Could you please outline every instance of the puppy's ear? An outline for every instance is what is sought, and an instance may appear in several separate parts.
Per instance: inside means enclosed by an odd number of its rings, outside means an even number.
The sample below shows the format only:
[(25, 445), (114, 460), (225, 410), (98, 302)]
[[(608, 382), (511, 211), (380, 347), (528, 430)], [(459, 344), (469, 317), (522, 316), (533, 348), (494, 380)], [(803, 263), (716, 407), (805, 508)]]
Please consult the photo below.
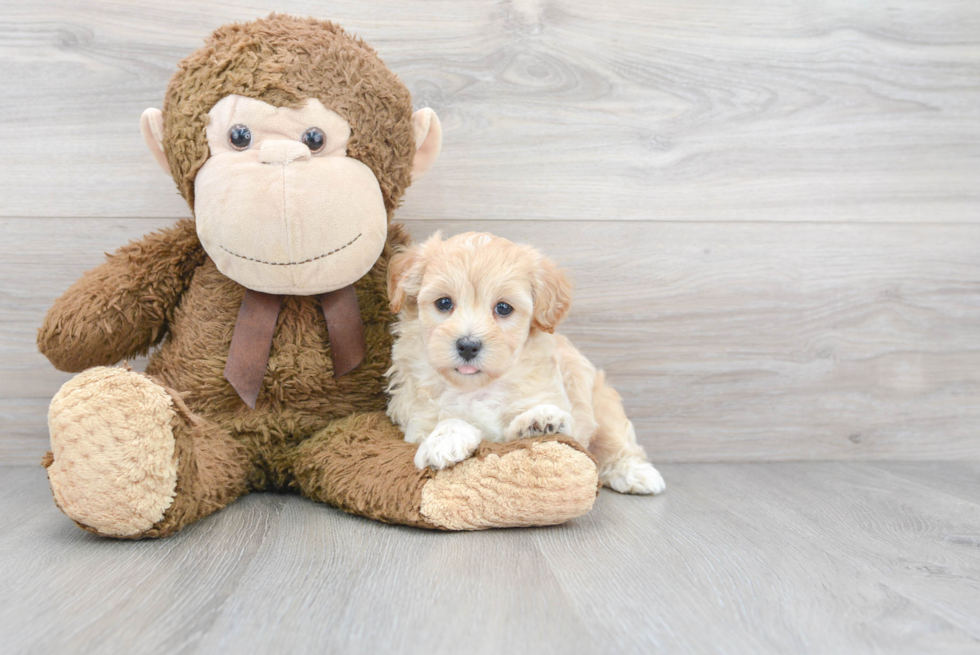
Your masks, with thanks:
[(532, 322), (533, 326), (548, 333), (553, 333), (558, 324), (567, 316), (571, 305), (573, 284), (565, 272), (557, 267), (553, 261), (539, 254), (532, 283), (533, 301), (534, 302)]
[(419, 293), (427, 259), (426, 252), (430, 250), (434, 244), (442, 241), (442, 234), (440, 230), (422, 244), (417, 244), (397, 250), (389, 261), (387, 276), (387, 286), (391, 312), (397, 314), (403, 307), (408, 300), (414, 300)]
[(417, 294), (418, 288), (411, 278), (412, 268), (416, 268), (420, 248), (416, 245), (399, 251), (390, 259), (387, 274), (387, 287), (391, 312), (395, 314), (400, 312), (409, 295)]

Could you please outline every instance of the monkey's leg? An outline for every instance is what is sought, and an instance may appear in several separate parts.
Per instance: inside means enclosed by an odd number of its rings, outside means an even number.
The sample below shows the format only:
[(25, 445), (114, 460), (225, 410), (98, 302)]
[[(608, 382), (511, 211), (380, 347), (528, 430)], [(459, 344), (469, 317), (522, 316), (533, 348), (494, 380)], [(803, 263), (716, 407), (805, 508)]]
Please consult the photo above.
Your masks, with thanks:
[(332, 504), (346, 511), (386, 522), (449, 530), (464, 530), (558, 524), (590, 511), (598, 490), (597, 468), (591, 456), (571, 439), (563, 436), (540, 437), (501, 444), (483, 442), (474, 456), (438, 473), (429, 469), (418, 470), (413, 462), (417, 445), (406, 443), (397, 427), (381, 412), (355, 415), (336, 421), (296, 447), (292, 454), (294, 476), (301, 492), (312, 499)]
[(191, 414), (176, 395), (149, 377), (120, 368), (96, 367), (81, 373), (65, 384), (53, 399), (49, 411), (52, 451), (43, 458), (56, 504), (82, 528), (104, 536), (124, 538), (164, 537), (219, 509), (245, 492), (249, 461), (245, 448), (217, 425)]

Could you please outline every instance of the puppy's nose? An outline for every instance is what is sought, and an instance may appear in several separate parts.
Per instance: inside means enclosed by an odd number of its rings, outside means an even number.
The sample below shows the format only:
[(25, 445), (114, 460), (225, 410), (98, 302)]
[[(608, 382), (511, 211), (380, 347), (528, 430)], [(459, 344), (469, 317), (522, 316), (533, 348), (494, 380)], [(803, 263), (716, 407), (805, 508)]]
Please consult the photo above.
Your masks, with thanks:
[(469, 361), (476, 357), (482, 347), (482, 343), (478, 340), (468, 337), (457, 340), (456, 344), (459, 354), (464, 361)]

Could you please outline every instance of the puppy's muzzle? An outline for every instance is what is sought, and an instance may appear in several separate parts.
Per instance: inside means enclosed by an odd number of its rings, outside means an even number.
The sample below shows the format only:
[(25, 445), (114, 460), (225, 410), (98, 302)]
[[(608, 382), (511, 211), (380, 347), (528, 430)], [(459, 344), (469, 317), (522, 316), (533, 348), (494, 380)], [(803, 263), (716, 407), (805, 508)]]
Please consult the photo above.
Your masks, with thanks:
[(482, 347), (482, 342), (476, 339), (469, 337), (458, 339), (456, 343), (457, 351), (462, 359), (467, 362), (473, 360), (479, 353)]

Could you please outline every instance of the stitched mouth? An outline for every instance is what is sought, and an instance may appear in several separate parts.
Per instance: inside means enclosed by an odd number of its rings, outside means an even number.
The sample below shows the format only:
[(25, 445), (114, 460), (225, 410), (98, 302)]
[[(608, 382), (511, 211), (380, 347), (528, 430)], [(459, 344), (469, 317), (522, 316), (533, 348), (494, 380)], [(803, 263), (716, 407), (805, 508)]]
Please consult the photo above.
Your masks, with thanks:
[(362, 236), (361, 232), (350, 241), (342, 246), (330, 251), (314, 257), (299, 261), (291, 262), (272, 262), (250, 257), (233, 252), (222, 245), (222, 250), (236, 257), (246, 260), (267, 265), (280, 266), (288, 266), (299, 265), (312, 262), (332, 255), (338, 253), (358, 240)]

